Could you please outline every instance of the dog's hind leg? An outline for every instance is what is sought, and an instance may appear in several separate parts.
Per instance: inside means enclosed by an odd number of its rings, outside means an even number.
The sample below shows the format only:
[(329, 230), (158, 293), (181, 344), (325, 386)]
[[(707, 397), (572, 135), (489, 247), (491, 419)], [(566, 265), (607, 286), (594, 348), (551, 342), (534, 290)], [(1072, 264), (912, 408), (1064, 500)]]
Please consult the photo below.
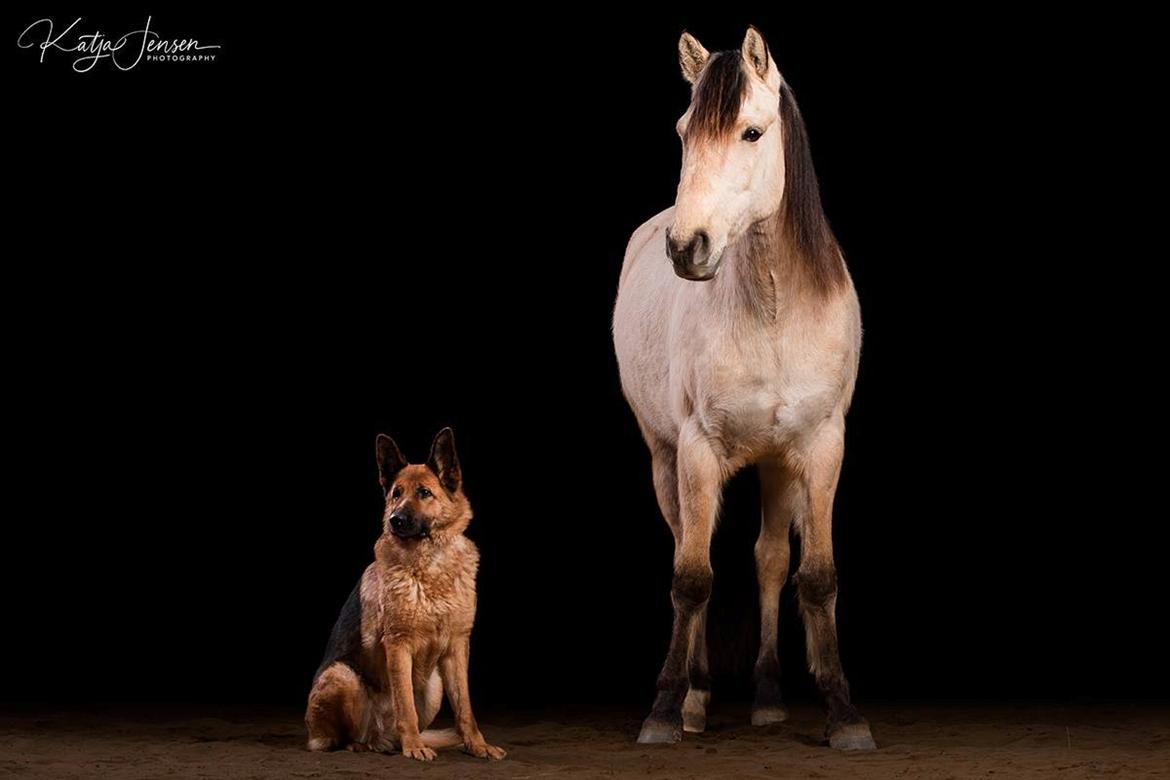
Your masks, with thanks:
[(332, 750), (348, 746), (352, 743), (363, 746), (368, 743), (371, 717), (370, 697), (363, 683), (351, 667), (342, 663), (334, 663), (319, 674), (314, 682), (305, 716), (305, 720), (309, 735), (308, 748), (315, 751)]
[(422, 688), (415, 691), (415, 704), (418, 717), (420, 731), (427, 729), (437, 715), (442, 705), (443, 693), (443, 685), (438, 669), (435, 669)]
[(421, 739), (426, 747), (437, 748), (448, 747), (462, 744), (463, 740), (454, 729), (430, 729), (429, 727), (441, 708), (444, 690), (440, 673), (436, 668), (421, 690), (416, 690), (415, 697), (416, 709), (418, 714)]

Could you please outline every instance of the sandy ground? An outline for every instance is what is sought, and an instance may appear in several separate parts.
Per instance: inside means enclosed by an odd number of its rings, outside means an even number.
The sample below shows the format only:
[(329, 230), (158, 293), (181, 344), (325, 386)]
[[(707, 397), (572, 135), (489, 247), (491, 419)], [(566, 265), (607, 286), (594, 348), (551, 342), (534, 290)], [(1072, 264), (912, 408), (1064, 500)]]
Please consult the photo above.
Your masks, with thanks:
[(1170, 706), (1007, 706), (871, 705), (866, 708), (880, 749), (870, 754), (838, 754), (820, 745), (822, 719), (815, 707), (796, 707), (788, 723), (756, 729), (746, 724), (747, 709), (728, 704), (713, 713), (708, 733), (688, 736), (679, 745), (646, 747), (634, 743), (639, 713), (631, 711), (584, 711), (577, 713), (503, 713), (480, 717), (487, 738), (510, 751), (506, 761), (487, 763), (448, 748), (432, 764), (421, 764), (396, 755), (307, 752), (298, 712), (191, 714), (170, 710), (109, 713), (0, 708), (0, 777), (204, 778), (455, 777), (752, 778), (1007, 778), (1170, 777)]

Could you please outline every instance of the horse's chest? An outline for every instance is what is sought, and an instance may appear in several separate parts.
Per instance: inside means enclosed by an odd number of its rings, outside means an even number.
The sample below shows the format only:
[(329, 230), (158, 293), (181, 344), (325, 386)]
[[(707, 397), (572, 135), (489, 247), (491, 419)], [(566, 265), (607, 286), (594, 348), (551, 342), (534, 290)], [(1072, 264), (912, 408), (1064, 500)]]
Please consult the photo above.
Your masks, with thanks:
[(773, 350), (765, 353), (753, 352), (747, 354), (723, 353), (718, 359), (698, 368), (703, 380), (695, 384), (694, 408), (704, 428), (722, 442), (728, 453), (748, 460), (781, 448), (788, 442), (813, 429), (832, 412), (839, 394), (835, 386), (815, 364)]

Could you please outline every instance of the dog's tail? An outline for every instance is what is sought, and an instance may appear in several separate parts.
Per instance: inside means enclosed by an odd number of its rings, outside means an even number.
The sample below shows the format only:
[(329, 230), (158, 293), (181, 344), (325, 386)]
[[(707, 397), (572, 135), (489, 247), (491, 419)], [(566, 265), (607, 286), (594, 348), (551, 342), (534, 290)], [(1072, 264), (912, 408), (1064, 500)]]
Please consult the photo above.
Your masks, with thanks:
[(428, 729), (421, 732), (420, 736), (425, 746), (432, 748), (444, 748), (462, 744), (463, 741), (454, 729)]

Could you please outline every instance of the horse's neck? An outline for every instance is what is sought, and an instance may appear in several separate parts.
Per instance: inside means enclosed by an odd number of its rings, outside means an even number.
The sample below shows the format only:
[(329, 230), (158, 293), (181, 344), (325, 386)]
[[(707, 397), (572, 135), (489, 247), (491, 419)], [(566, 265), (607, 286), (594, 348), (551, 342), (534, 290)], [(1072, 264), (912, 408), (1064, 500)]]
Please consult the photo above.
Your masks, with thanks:
[(780, 219), (777, 215), (752, 228), (730, 248), (733, 254), (725, 274), (720, 275), (719, 304), (735, 312), (744, 325), (777, 325), (798, 304), (807, 285), (806, 273), (785, 239)]

